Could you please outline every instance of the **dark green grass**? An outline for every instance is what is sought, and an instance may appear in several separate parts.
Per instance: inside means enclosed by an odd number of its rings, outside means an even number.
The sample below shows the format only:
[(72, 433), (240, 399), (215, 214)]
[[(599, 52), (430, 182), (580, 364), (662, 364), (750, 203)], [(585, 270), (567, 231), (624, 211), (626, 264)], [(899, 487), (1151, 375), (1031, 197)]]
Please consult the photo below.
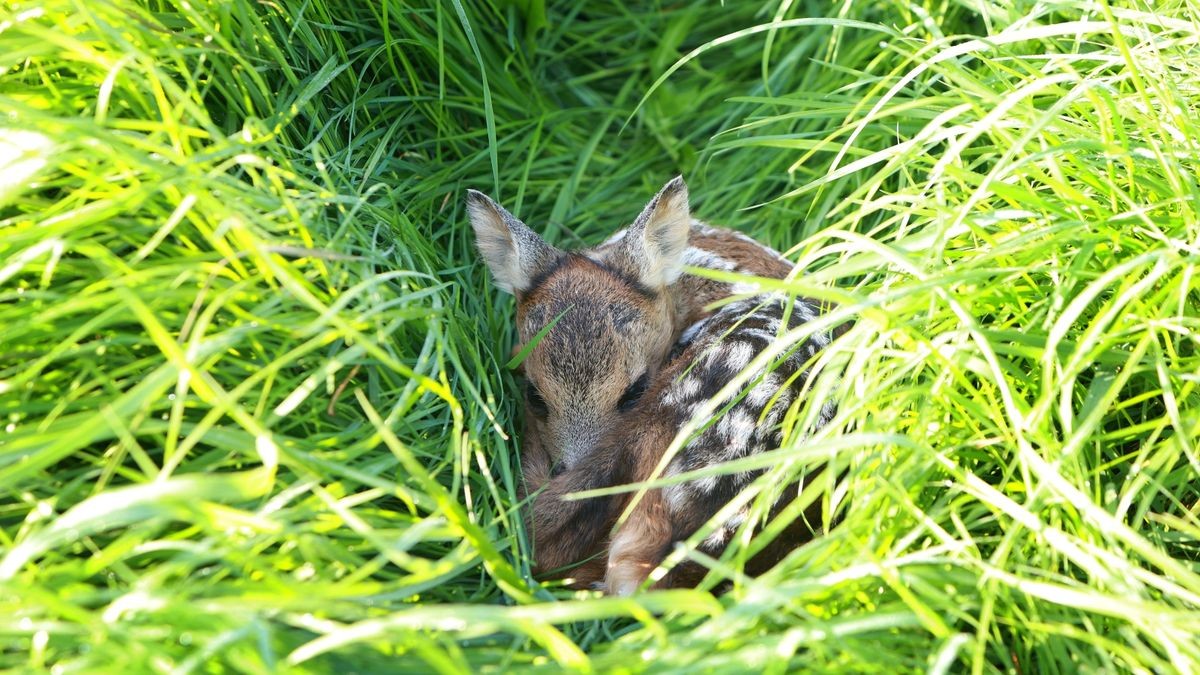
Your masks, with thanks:
[[(414, 671), (512, 668), (1036, 672), (1197, 670), (1200, 666), (1200, 376), (1200, 207), (1200, 26), (1195, 6), (1058, 2), (717, 4), (308, 2), (144, 3), (81, 0), (11, 3), (0, 9), (0, 628), (0, 668), (147, 671)], [(818, 384), (842, 402), (835, 427), (805, 439), (803, 405), (788, 447), (768, 456), (759, 507), (793, 478), (829, 461), (845, 473), (807, 489), (838, 523), (762, 579), (742, 578), (738, 565), (762, 540), (733, 546), (701, 589), (612, 600), (534, 583), (517, 508), (519, 397), (509, 370), (511, 300), (492, 289), (474, 254), (460, 199), (467, 186), (488, 191), (557, 244), (590, 244), (631, 219), (659, 184), (685, 172), (697, 214), (788, 250), (806, 274), (780, 287), (840, 303), (833, 320), (853, 320)], [(706, 592), (725, 577), (734, 589), (718, 599)]]

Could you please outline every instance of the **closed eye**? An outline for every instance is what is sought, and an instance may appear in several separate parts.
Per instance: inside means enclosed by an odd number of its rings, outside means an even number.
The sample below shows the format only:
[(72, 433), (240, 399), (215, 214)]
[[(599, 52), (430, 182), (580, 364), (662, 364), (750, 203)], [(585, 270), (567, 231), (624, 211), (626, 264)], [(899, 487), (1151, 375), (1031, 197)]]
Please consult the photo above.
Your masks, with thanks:
[(648, 373), (643, 373), (640, 377), (629, 386), (624, 393), (619, 401), (617, 406), (619, 411), (625, 412), (633, 408), (646, 391), (648, 384)]
[(545, 401), (536, 387), (532, 382), (527, 382), (525, 388), (526, 400), (531, 411), (540, 418), (544, 418), (548, 413), (548, 407)]

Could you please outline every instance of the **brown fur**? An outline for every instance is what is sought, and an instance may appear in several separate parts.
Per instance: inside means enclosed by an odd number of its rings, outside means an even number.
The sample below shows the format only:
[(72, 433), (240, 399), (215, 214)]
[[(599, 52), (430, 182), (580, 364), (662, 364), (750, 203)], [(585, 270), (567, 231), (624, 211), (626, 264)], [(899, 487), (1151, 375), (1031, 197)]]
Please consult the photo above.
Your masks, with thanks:
[[(522, 447), (521, 465), (523, 477), (520, 496), (524, 500), (531, 488), (541, 490), (526, 511), (527, 530), (535, 537), (537, 559), (535, 569), (542, 578), (566, 578), (571, 586), (578, 588), (590, 588), (603, 581), (607, 562), (602, 549), (595, 541), (563, 529), (570, 524), (566, 510), (576, 511), (588, 506), (579, 502), (560, 504), (560, 497), (576, 490), (575, 484), (569, 476), (553, 484), (551, 474), (552, 464), (549, 454), (540, 442), (541, 436), (527, 424)], [(611, 517), (605, 515), (606, 526), (611, 528)]]
[[(689, 536), (726, 502), (715, 494), (706, 499), (690, 498), (686, 504), (671, 506), (663, 488), (646, 491), (610, 543), (605, 540), (632, 496), (628, 494), (574, 501), (562, 499), (568, 493), (650, 480), (694, 402), (708, 397), (706, 392), (698, 389), (691, 400), (671, 400), (667, 394), (687, 379), (721, 374), (723, 341), (719, 337), (732, 330), (742, 311), (729, 307), (727, 320), (719, 317), (661, 371), (637, 408), (621, 415), (583, 465), (555, 475), (533, 504), (531, 526), (538, 546), (538, 562), (547, 569), (569, 566), (573, 561), (588, 560), (582, 568), (566, 572), (584, 586), (594, 583), (597, 575), (596, 552), (609, 547), (604, 585), (610, 593), (625, 595), (633, 592), (664, 559), (676, 542)], [(809, 539), (820, 516), (820, 503), (813, 503), (774, 540), (746, 563), (746, 572), (754, 576), (770, 568), (797, 545)], [(686, 561), (669, 571), (653, 588), (694, 586), (708, 570)], [(693, 442), (720, 442), (720, 429), (712, 426)], [(791, 489), (773, 506), (772, 516), (787, 506), (796, 494)], [(797, 353), (789, 363), (795, 369), (807, 361), (806, 354)], [(803, 388), (804, 376), (789, 385), (795, 392)], [(717, 359), (706, 360), (701, 357), (715, 347)], [(536, 449), (537, 438), (532, 437), (530, 449)], [(722, 380), (705, 385), (723, 386)]]
[[(699, 404), (719, 396), (731, 376), (744, 369), (771, 332), (795, 329), (819, 315), (815, 302), (765, 296), (729, 304), (699, 326), (685, 349), (662, 370), (655, 385), (629, 424), (614, 426), (593, 459), (605, 462), (602, 452), (622, 453), (632, 464), (633, 482), (650, 480), (679, 428), (693, 416)], [(674, 543), (689, 538), (748, 485), (759, 472), (750, 470), (648, 490), (611, 540), (606, 583), (607, 591), (621, 595), (631, 594), (666, 557)], [(697, 432), (666, 465), (664, 476), (677, 475), (774, 449), (784, 440), (781, 430), (776, 426), (790, 403), (805, 395), (812, 360), (829, 341), (829, 335), (818, 333), (797, 344), (776, 362), (774, 370), (752, 385), (746, 396), (718, 400), (726, 414)], [(776, 563), (788, 550), (809, 538), (819, 513), (811, 506), (805, 518), (791, 522), (784, 533), (750, 561), (747, 570), (753, 575)], [(692, 564), (673, 569), (653, 587), (664, 588), (695, 583), (703, 572)], [(739, 523), (727, 521), (699, 546), (708, 555), (719, 555)], [(832, 402), (821, 403), (816, 425), (823, 426), (835, 415)], [(796, 491), (790, 490), (772, 507), (772, 517), (789, 504)]]
[[(577, 587), (587, 587), (604, 578), (607, 563), (607, 538), (629, 499), (628, 494), (579, 500), (565, 500), (564, 496), (572, 493), (630, 483), (651, 471), (654, 463), (675, 436), (674, 425), (664, 423), (657, 406), (642, 406), (622, 415), (611, 426), (605, 440), (590, 456), (587, 464), (552, 476), (539, 470), (546, 464), (539, 433), (526, 434), (522, 454), (522, 470), (528, 487), (539, 490), (528, 512), (527, 522), (534, 538), (537, 567), (546, 577), (572, 577)], [(660, 396), (667, 379), (659, 378), (654, 387), (645, 394), (648, 400)], [(527, 456), (534, 460), (530, 468), (525, 465)], [(628, 433), (613, 433), (616, 428)]]
[[(689, 237), (689, 246), (716, 254), (735, 264), (738, 272), (755, 276), (774, 279), (785, 279), (794, 269), (791, 263), (767, 250), (760, 244), (732, 231), (720, 228), (706, 227), (699, 230), (695, 228)], [(730, 295), (730, 288), (727, 283), (686, 275), (672, 289), (680, 319), (679, 326), (685, 327), (693, 324), (711, 313), (707, 306)]]
[[(523, 344), (568, 306), (591, 311), (594, 305), (635, 307), (637, 337), (619, 342), (602, 337), (590, 339), (587, 351), (606, 367), (598, 376), (584, 368), (569, 368), (569, 377), (555, 378), (550, 371), (571, 347), (548, 339), (560, 329), (561, 321), (531, 353), (524, 365), (526, 377), (538, 384), (547, 402), (567, 399), (566, 386), (583, 387), (592, 397), (588, 409), (594, 417), (592, 423), (602, 434), (615, 427), (643, 429), (639, 449), (624, 453), (626, 459), (636, 457), (658, 458), (674, 436), (674, 429), (655, 420), (615, 414), (614, 403), (638, 375), (639, 369), (654, 376), (682, 329), (712, 313), (708, 306), (730, 295), (729, 284), (686, 274), (665, 292), (650, 299), (632, 289), (629, 284), (584, 260), (576, 259), (563, 264), (528, 295), (518, 293), (518, 326)], [(633, 474), (612, 475), (610, 482), (571, 483), (566, 480), (553, 482), (541, 465), (559, 463), (559, 470), (570, 470), (578, 462), (566, 452), (543, 449), (530, 470), (524, 467), (527, 458), (538, 454), (530, 449), (555, 436), (555, 430), (525, 406), (526, 432), (522, 458), (524, 479), (530, 492), (547, 487), (534, 498), (530, 519), (538, 570), (560, 570), (555, 576), (573, 576), (581, 587), (593, 582), (597, 568), (603, 576), (602, 553), (608, 533), (625, 502), (610, 498), (602, 524), (580, 523), (581, 504), (560, 500), (561, 494), (631, 482)], [(688, 245), (718, 255), (737, 264), (739, 271), (768, 278), (784, 278), (792, 269), (789, 263), (732, 231), (706, 227), (692, 229)], [(585, 455), (590, 479), (607, 475), (607, 461), (591, 451)], [(564, 341), (585, 341), (589, 337), (562, 332)], [(581, 560), (593, 561), (586, 567), (571, 569), (568, 564)], [(598, 526), (597, 533), (584, 529)]]
[(656, 373), (678, 332), (668, 294), (661, 290), (651, 296), (637, 291), (629, 283), (582, 256), (573, 255), (527, 296), (518, 295), (517, 327), (522, 344), (526, 343), (559, 314), (564, 316), (532, 351), (523, 364), (525, 376), (546, 403), (550, 414), (540, 417), (527, 411), (527, 419), (534, 418), (553, 461), (571, 467), (583, 461), (605, 430), (614, 424), (619, 402), (626, 389), (645, 373)]
[[(730, 284), (680, 274), (686, 245), (720, 256), (739, 272), (779, 279), (792, 272), (791, 264), (760, 244), (738, 234), (692, 221), (688, 212), (686, 187), (678, 177), (657, 194), (623, 235), (595, 248), (570, 254), (547, 244), (522, 222), (481, 193), (470, 191), (467, 202), (480, 251), (499, 287), (516, 295), (519, 344), (524, 345), (556, 317), (564, 315), (522, 364), (527, 383), (522, 469), (525, 490), (534, 496), (526, 518), (532, 533), (538, 571), (558, 576), (573, 575), (580, 584), (596, 580), (603, 574), (606, 536), (624, 503), (623, 498), (570, 501), (560, 499), (566, 493), (633, 481), (629, 458), (655, 455), (668, 445), (675, 432), (648, 419), (636, 422), (640, 409), (622, 414), (622, 400), (640, 378), (654, 378), (682, 329), (709, 314), (706, 306), (731, 294)], [(598, 453), (595, 447), (609, 430), (633, 423), (647, 430), (636, 448)], [(570, 569), (570, 564), (590, 559), (583, 568)]]

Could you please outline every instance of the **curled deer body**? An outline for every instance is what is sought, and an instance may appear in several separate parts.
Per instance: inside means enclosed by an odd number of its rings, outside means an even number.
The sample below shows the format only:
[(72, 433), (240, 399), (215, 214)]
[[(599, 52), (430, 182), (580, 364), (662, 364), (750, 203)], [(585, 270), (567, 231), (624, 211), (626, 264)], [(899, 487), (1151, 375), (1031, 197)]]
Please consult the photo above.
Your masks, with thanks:
[[(686, 185), (678, 177), (662, 188), (630, 226), (594, 248), (571, 252), (558, 250), (481, 192), (468, 192), (468, 207), (480, 252), (499, 287), (516, 295), (518, 340), (524, 345), (552, 321), (556, 322), (524, 361), (526, 433), (521, 455), (525, 491), (536, 494), (526, 515), (533, 535), (536, 566), (542, 573), (562, 571), (592, 556), (591, 562), (570, 571), (577, 583), (597, 582), (607, 572), (603, 553), (609, 532), (625, 500), (624, 496), (566, 501), (561, 496), (580, 490), (621, 484), (644, 478), (662, 455), (695, 403), (715, 393), (703, 381), (727, 380), (759, 350), (773, 328), (812, 316), (816, 308), (799, 302), (794, 311), (779, 313), (780, 301), (761, 297), (736, 303), (713, 315), (707, 307), (737, 291), (732, 285), (681, 273), (685, 265), (784, 279), (793, 266), (773, 250), (733, 231), (712, 227), (689, 217)], [(618, 570), (633, 569), (619, 560), (636, 558), (638, 567), (657, 555), (629, 545), (637, 528), (662, 520), (651, 507), (667, 504), (671, 509), (661, 512), (682, 524), (670, 526), (667, 545), (687, 529), (683, 515), (702, 523), (722, 505), (721, 497), (745, 482), (743, 478), (717, 481), (718, 489), (690, 510), (696, 486), (651, 493), (614, 540)], [(686, 470), (687, 463), (720, 461), (709, 450), (724, 442), (716, 435), (694, 439), (672, 463), (674, 470)], [(740, 446), (743, 452), (759, 452), (776, 439), (765, 426), (760, 434), (742, 415), (721, 433), (749, 431), (751, 440)], [(641, 581), (624, 572), (616, 585), (610, 555), (609, 589), (627, 593)], [(801, 386), (803, 377), (775, 383), (775, 389)], [(733, 315), (759, 306), (755, 321)], [(678, 377), (701, 355), (690, 378)], [(713, 356), (732, 350), (733, 359)], [(684, 342), (676, 343), (689, 326)]]

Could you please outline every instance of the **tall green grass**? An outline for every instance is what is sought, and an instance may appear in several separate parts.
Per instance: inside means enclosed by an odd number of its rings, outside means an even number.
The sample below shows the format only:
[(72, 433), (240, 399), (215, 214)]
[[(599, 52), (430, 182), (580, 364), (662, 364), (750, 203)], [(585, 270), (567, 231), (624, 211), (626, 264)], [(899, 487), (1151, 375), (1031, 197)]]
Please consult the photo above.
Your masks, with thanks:
[[(721, 4), (305, 2), (43, 1), (0, 7), (0, 668), (38, 671), (447, 671), (515, 668), (1031, 672), (1200, 670), (1200, 128), (1200, 19), (1194, 4), (1041, 1)], [(715, 570), (702, 588), (614, 600), (534, 582), (518, 510), (518, 396), (508, 371), (511, 301), (492, 290), (474, 255), (460, 200), (465, 187), (483, 188), (562, 245), (592, 242), (631, 218), (657, 185), (682, 170), (699, 214), (788, 250), (807, 272), (784, 289), (831, 300), (853, 327), (825, 355), (841, 411), (833, 428), (770, 455), (766, 492), (825, 462), (845, 471), (811, 491), (834, 524), (763, 578), (743, 578), (739, 561), (761, 541), (735, 545), (719, 562), (679, 549)], [(720, 598), (707, 592), (723, 577), (735, 582)]]

